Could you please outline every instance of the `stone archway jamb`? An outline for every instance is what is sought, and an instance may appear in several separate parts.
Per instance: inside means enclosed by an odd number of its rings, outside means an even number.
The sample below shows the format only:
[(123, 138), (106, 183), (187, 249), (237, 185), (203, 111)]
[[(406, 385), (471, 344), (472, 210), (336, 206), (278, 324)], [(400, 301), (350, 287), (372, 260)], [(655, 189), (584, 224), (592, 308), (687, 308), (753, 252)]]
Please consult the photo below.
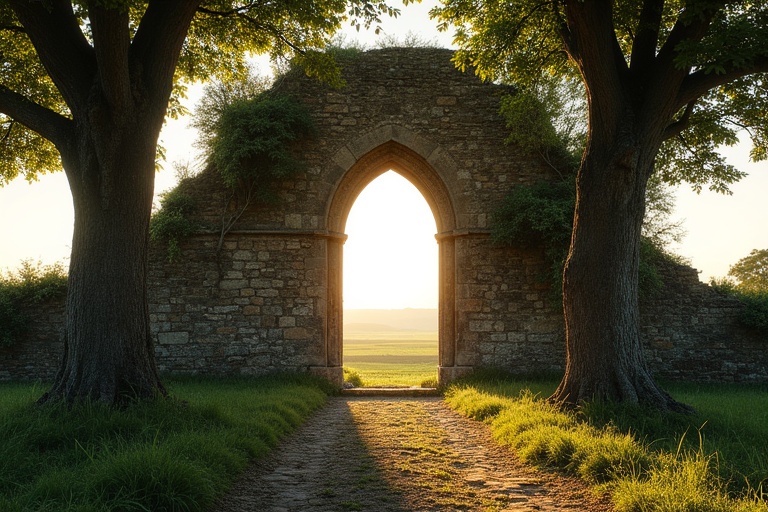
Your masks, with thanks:
[(335, 235), (328, 243), (326, 347), (327, 370), (317, 372), (327, 374), (331, 380), (340, 384), (343, 380), (342, 359), (343, 313), (342, 292), (343, 244), (346, 238), (343, 234), (348, 214), (359, 193), (380, 174), (391, 168), (405, 177), (421, 192), (433, 212), (438, 232), (435, 237), (439, 246), (439, 356), (438, 381), (442, 384), (472, 370), (456, 367), (456, 253), (455, 244), (457, 229), (455, 202), (446, 185), (444, 176), (456, 175), (456, 166), (449, 153), (437, 144), (406, 128), (395, 125), (386, 125), (365, 134), (338, 149), (331, 160), (339, 177), (326, 210), (326, 227), (329, 233)]

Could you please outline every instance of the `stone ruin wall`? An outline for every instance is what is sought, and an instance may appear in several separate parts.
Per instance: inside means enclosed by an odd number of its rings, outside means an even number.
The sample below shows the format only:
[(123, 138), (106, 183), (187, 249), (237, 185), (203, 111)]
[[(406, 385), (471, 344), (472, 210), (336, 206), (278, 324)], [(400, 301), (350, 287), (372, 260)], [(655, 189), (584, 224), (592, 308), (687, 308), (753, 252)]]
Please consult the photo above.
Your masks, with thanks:
[[(473, 367), (502, 367), (519, 374), (561, 372), (565, 359), (562, 313), (539, 276), (545, 270), (541, 253), (494, 246), (487, 237), (490, 211), (512, 185), (551, 179), (551, 169), (530, 154), (504, 143), (506, 128), (498, 113), (498, 98), (506, 90), (457, 71), (450, 62), (449, 50), (388, 49), (342, 59), (346, 88), (332, 89), (297, 74), (288, 74), (275, 87), (302, 100), (311, 110), (319, 133), (295, 149), (307, 164), (306, 173), (280, 186), (277, 204), (251, 206), (220, 241), (222, 214), (234, 211), (231, 194), (210, 170), (185, 184), (186, 191), (196, 197), (198, 233), (182, 244), (182, 257), (170, 264), (162, 247), (153, 247), (149, 270), (150, 313), (159, 369), (165, 374), (250, 375), (279, 371), (312, 371), (338, 380), (342, 363), (340, 278), (345, 215), (360, 190), (379, 174), (393, 168), (407, 177), (421, 190), (436, 216), (441, 264), (440, 363), (449, 378)], [(642, 331), (651, 368), (660, 377), (693, 380), (768, 381), (768, 352), (760, 335), (738, 327), (739, 303), (698, 282), (696, 270), (671, 266), (664, 271), (666, 290), (642, 305)], [(59, 365), (63, 319), (62, 305), (49, 305), (39, 311), (28, 340), (9, 348), (0, 348), (0, 379), (50, 379)]]
[[(738, 319), (742, 307), (735, 299), (723, 295), (698, 280), (697, 270), (687, 267), (672, 266), (664, 270), (665, 289), (653, 299), (641, 305), (642, 336), (650, 368), (657, 377), (673, 380), (712, 382), (768, 382), (768, 335), (742, 327)], [(231, 342), (231, 333), (212, 330), (210, 341), (193, 342), (187, 334), (159, 335), (159, 330), (173, 325), (174, 313), (160, 313), (166, 324), (153, 318), (153, 324), (158, 332), (156, 351), (158, 364), (165, 374), (230, 375), (260, 374), (272, 370), (303, 370), (303, 364), (284, 365), (269, 341), (270, 331), (263, 329), (263, 355), (251, 355), (251, 345)], [(475, 320), (476, 332), (490, 332), (477, 366), (502, 367), (518, 374), (561, 372), (564, 367), (565, 357), (562, 319), (544, 315), (545, 320), (557, 326), (552, 333), (523, 335), (513, 332), (494, 331), (493, 320)], [(11, 347), (0, 348), (0, 381), (23, 380), (51, 380), (58, 368), (63, 350), (64, 308), (63, 303), (50, 303), (31, 313), (32, 328), (27, 337)], [(216, 306), (206, 306), (207, 316), (217, 322), (233, 313)], [(541, 289), (540, 295), (546, 302), (549, 292)], [(262, 358), (257, 361), (249, 361), (248, 357)], [(494, 291), (491, 283), (487, 291)]]

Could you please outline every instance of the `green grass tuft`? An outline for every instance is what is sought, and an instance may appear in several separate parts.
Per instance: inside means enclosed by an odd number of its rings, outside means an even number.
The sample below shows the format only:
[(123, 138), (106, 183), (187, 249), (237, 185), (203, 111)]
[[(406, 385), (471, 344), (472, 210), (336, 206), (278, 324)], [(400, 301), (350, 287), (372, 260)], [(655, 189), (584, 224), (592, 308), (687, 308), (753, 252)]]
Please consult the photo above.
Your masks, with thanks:
[(452, 407), (466, 416), (489, 423), (497, 441), (515, 450), (522, 460), (538, 466), (558, 468), (581, 478), (612, 495), (617, 512), (768, 512), (768, 500), (761, 493), (768, 481), (768, 447), (765, 442), (768, 437), (768, 396), (764, 387), (727, 385), (674, 385), (671, 391), (684, 402), (692, 404), (700, 413), (695, 416), (667, 414), (635, 406), (598, 403), (589, 404), (576, 412), (564, 412), (538, 397), (550, 395), (557, 383), (556, 379), (517, 381), (494, 374), (475, 376), (447, 388), (446, 399)]
[(0, 510), (83, 511), (137, 510), (204, 511), (224, 493), (234, 479), (253, 459), (263, 456), (325, 401), (328, 390), (317, 380), (307, 376), (280, 376), (267, 378), (218, 380), (172, 380), (167, 384), (174, 398), (136, 404), (126, 409), (118, 410), (97, 404), (78, 405), (70, 408), (61, 405), (37, 406), (33, 402), (43, 391), (31, 385), (0, 384), (0, 436), (4, 441), (0, 446)]

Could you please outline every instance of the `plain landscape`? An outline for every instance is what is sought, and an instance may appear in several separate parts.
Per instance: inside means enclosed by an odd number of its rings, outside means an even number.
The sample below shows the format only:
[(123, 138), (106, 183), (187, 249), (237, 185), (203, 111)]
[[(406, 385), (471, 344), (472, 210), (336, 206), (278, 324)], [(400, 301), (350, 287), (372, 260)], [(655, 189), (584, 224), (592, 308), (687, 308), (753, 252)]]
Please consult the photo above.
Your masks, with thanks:
[(430, 386), (436, 383), (438, 359), (437, 309), (404, 309), (368, 310), (344, 310), (344, 328), (343, 361), (348, 374), (357, 375), (361, 380), (355, 384), (366, 387), (379, 386)]

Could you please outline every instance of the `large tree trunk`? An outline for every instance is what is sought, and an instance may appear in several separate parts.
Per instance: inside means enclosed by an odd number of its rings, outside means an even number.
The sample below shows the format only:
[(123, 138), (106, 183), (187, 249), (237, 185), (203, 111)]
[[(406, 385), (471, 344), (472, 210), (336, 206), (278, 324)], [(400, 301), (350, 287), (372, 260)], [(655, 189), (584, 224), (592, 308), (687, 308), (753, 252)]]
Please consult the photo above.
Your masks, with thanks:
[(40, 401), (92, 399), (112, 404), (165, 393), (158, 378), (150, 334), (146, 290), (148, 231), (154, 185), (154, 163), (157, 140), (172, 90), (174, 74), (199, 0), (162, 0), (148, 2), (140, 20), (132, 19), (133, 12), (119, 2), (74, 2), (88, 11), (87, 36), (72, 4), (66, 0), (47, 2), (11, 0), (9, 4), (36, 50), (43, 66), (67, 105), (70, 116), (61, 115), (6, 89), (4, 107), (27, 126), (52, 141), (60, 152), (73, 197), (75, 220), (69, 279), (66, 338), (63, 363), (51, 389)]
[(154, 185), (154, 161), (157, 133), (151, 126), (140, 129), (135, 119), (105, 132), (103, 126), (83, 132), (73, 158), (63, 158), (73, 196), (75, 219), (68, 287), (66, 335), (62, 365), (51, 389), (40, 401), (90, 399), (117, 405), (134, 399), (149, 398), (165, 393), (157, 372), (149, 323), (146, 283), (148, 232)]
[(640, 234), (643, 219), (646, 184), (652, 170), (655, 151), (642, 152), (642, 148), (629, 151), (618, 142), (599, 146), (593, 143), (587, 152), (577, 179), (577, 200), (571, 246), (564, 272), (563, 295), (566, 330), (567, 357), (565, 374), (557, 390), (550, 399), (568, 406), (575, 406), (584, 401), (601, 400), (641, 403), (665, 410), (688, 411), (687, 407), (678, 403), (656, 385), (648, 369), (639, 337), (638, 275)]

